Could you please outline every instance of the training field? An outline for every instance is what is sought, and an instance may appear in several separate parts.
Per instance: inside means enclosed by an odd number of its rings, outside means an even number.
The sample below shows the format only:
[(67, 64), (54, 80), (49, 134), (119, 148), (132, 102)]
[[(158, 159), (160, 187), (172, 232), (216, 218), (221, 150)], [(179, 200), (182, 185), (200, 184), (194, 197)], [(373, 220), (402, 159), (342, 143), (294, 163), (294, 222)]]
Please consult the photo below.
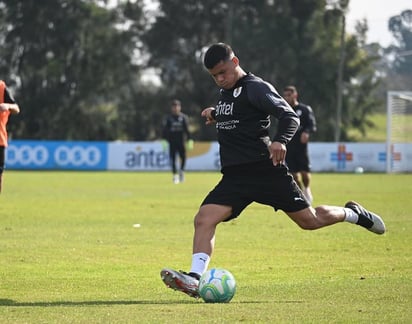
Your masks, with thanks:
[(186, 173), (186, 183), (173, 186), (170, 173), (86, 172), (20, 172), (8, 170), (4, 173), (4, 189), (0, 197), (0, 323), (398, 323), (412, 323), (412, 174), (313, 174), (312, 190), (317, 204), (343, 204), (352, 198), (382, 215), (388, 228), (387, 234), (379, 236), (347, 222), (312, 232), (301, 230), (281, 212), (274, 213), (270, 207), (253, 204), (235, 221), (218, 225), (216, 247), (210, 267), (222, 267), (232, 271), (237, 281), (237, 292), (230, 304), (207, 304), (166, 288), (160, 279), (159, 272), (163, 267), (190, 270), (193, 217), (204, 196), (216, 183), (221, 176), (217, 173)]

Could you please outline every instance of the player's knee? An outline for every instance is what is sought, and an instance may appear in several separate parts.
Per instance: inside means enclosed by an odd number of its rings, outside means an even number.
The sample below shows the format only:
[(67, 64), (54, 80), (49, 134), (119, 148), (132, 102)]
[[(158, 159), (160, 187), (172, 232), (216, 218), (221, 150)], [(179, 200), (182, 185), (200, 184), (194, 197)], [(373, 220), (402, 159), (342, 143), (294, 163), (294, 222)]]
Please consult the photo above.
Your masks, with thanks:
[(208, 226), (212, 225), (212, 222), (210, 217), (207, 217), (207, 215), (201, 208), (196, 215), (194, 219), (194, 224), (195, 228), (203, 227), (204, 226)]
[(211, 207), (208, 205), (203, 205), (199, 210), (194, 219), (194, 224), (195, 228), (204, 227), (214, 227), (218, 224), (226, 219), (230, 214), (230, 209), (224, 208), (226, 207), (220, 208), (220, 205), (218, 209)]
[(195, 216), (194, 219), (194, 226), (195, 228), (200, 226), (203, 222), (204, 224), (203, 218), (201, 216), (200, 210)]

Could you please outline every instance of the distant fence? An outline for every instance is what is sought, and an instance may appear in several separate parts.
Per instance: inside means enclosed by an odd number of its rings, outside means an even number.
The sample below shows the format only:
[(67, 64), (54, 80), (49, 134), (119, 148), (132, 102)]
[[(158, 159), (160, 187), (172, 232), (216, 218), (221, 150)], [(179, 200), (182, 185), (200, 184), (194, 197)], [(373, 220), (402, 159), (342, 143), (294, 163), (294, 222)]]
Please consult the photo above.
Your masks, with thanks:
[[(24, 170), (106, 170), (133, 171), (166, 171), (170, 170), (168, 153), (158, 141), (148, 142), (102, 142), (70, 141), (36, 141), (12, 140), (6, 151), (6, 165), (7, 169)], [(319, 143), (309, 143), (309, 153), (313, 172), (352, 172), (358, 167), (362, 167), (365, 172), (386, 172), (386, 143)], [(217, 142), (195, 142), (194, 149), (189, 151), (186, 170), (201, 171), (211, 171), (220, 169), (219, 158), (219, 147)], [(391, 149), (391, 163), (402, 166), (403, 170), (412, 171), (412, 144), (395, 144)]]

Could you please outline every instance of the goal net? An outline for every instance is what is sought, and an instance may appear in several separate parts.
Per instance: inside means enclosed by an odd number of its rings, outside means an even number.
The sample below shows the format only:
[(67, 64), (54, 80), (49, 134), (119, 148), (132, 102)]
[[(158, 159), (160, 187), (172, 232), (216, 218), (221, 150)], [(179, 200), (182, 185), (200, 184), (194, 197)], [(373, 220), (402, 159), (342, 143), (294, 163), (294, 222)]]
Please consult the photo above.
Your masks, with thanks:
[(386, 152), (386, 172), (412, 172), (412, 91), (389, 91), (387, 94), (387, 129)]

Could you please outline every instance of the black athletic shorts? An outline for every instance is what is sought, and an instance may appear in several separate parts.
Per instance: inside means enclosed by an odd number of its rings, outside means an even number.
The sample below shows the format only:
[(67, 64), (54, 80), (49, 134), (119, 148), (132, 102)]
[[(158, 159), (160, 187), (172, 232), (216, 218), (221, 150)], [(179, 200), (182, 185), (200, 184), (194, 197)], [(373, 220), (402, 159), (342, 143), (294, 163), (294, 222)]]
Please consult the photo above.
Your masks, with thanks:
[(288, 172), (287, 166), (282, 165), (274, 166), (271, 160), (267, 160), (251, 164), (229, 167), (222, 170), (223, 176), (218, 184), (206, 197), (201, 205), (214, 204), (232, 206), (232, 214), (224, 221), (228, 221), (239, 216), (246, 207), (253, 202), (271, 206), (277, 211), (279, 209), (288, 212), (295, 212), (309, 207), (309, 204), (293, 178)]
[(5, 152), (6, 148), (4, 146), (0, 146), (0, 173), (3, 172), (3, 171), (5, 167)]
[(300, 151), (292, 150), (288, 150), (286, 156), (286, 163), (289, 170), (291, 172), (295, 173), (303, 171), (310, 172), (311, 168), (310, 167), (310, 163), (307, 149), (303, 149)]

